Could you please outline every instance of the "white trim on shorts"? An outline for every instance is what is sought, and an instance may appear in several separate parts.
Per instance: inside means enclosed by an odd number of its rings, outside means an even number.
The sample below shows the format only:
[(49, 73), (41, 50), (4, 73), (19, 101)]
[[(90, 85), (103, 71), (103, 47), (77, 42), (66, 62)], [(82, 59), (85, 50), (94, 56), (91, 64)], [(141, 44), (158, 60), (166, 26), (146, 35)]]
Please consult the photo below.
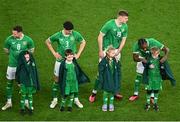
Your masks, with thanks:
[(59, 75), (59, 70), (61, 62), (56, 61), (54, 67), (54, 75), (58, 77)]
[(16, 67), (12, 67), (8, 66), (7, 68), (6, 77), (8, 80), (14, 80), (15, 78), (16, 71)]

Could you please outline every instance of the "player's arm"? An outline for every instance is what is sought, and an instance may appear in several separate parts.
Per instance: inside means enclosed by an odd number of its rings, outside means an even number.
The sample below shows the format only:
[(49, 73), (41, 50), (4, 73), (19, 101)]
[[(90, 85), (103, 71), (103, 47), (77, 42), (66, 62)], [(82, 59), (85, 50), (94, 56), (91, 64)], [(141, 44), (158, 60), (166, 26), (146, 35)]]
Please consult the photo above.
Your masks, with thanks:
[(58, 59), (62, 57), (61, 56), (58, 52), (55, 51), (51, 43), (50, 38), (49, 38), (45, 41), (45, 45), (46, 44), (48, 48), (54, 56), (57, 60)]
[(84, 40), (82, 41), (81, 41), (77, 54), (75, 56), (77, 60), (80, 56), (82, 52), (83, 51), (86, 44), (86, 41)]
[(126, 37), (123, 37), (119, 47), (117, 52), (116, 54), (117, 56), (120, 52), (121, 53), (122, 50), (126, 42)]
[(133, 56), (133, 60), (136, 62), (141, 62), (142, 60), (143, 63), (147, 63), (147, 60), (144, 58), (140, 56), (139, 57), (139, 53), (135, 53), (134, 51)]
[(5, 53), (8, 54), (9, 54), (9, 49), (5, 48), (3, 48)]
[(99, 53), (99, 57), (102, 58), (104, 57), (103, 48), (103, 41), (104, 33), (100, 32), (98, 36), (98, 41)]
[(169, 49), (169, 48), (164, 46), (161, 50), (164, 52), (164, 56), (163, 57), (160, 61), (162, 63), (166, 61), (170, 50)]

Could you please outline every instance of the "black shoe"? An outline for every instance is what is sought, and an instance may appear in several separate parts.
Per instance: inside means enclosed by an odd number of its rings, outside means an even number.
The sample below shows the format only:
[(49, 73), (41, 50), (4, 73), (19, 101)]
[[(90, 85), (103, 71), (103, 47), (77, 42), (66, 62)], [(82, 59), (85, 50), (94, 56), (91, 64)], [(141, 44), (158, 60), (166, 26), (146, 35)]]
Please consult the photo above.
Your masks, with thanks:
[(155, 111), (159, 111), (159, 106), (156, 104), (154, 104), (153, 108)]
[(60, 110), (62, 113), (65, 109), (64, 106), (61, 106)]
[(29, 115), (33, 115), (33, 110), (32, 109), (28, 109), (28, 113)]
[(149, 111), (150, 107), (150, 104), (146, 104), (145, 106), (145, 110), (148, 111)]
[(68, 111), (71, 112), (72, 112), (72, 107), (68, 107)]
[(20, 112), (20, 114), (24, 116), (26, 114), (25, 109), (21, 109)]

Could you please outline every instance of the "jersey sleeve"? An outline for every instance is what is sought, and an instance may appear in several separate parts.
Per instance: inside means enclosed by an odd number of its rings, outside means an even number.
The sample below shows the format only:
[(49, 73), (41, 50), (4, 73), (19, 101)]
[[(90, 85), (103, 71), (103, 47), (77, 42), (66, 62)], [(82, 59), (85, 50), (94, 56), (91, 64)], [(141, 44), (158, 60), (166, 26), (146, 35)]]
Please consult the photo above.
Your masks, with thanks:
[(5, 40), (4, 47), (4, 48), (9, 49), (10, 49), (10, 37), (9, 37)]
[(153, 41), (152, 40), (153, 44), (152, 42), (152, 47), (156, 46), (157, 47), (160, 49), (162, 49), (164, 46), (165, 45), (160, 42), (154, 39), (152, 39)]
[(139, 49), (137, 41), (133, 46), (133, 53), (138, 54), (139, 53)]
[(127, 37), (128, 33), (128, 28), (127, 23), (124, 29), (124, 32), (122, 33), (122, 37)]
[(29, 39), (28, 48), (30, 49), (35, 48), (34, 43), (34, 42), (30, 37)]
[(84, 39), (80, 33), (79, 32), (75, 32), (76, 36), (76, 41), (78, 42), (82, 42)]
[(111, 25), (109, 20), (106, 24), (105, 22), (105, 25), (101, 28), (100, 32), (102, 32), (105, 36), (106, 34), (111, 28)]
[(56, 33), (49, 37), (51, 43), (58, 41), (59, 33), (58, 31), (57, 33)]

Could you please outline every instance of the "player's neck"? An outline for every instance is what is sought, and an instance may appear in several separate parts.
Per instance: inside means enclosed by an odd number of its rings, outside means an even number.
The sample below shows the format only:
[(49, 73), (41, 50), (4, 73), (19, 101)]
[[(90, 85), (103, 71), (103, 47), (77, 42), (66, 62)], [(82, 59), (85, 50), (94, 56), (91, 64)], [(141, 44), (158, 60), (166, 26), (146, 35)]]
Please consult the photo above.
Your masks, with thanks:
[(68, 64), (71, 64), (72, 63), (72, 59), (71, 61), (66, 60), (67, 65)]
[(115, 19), (115, 22), (118, 27), (121, 27), (122, 26), (122, 22), (118, 19)]
[(66, 37), (70, 36), (70, 35), (65, 33), (63, 29), (62, 32), (62, 34)]

